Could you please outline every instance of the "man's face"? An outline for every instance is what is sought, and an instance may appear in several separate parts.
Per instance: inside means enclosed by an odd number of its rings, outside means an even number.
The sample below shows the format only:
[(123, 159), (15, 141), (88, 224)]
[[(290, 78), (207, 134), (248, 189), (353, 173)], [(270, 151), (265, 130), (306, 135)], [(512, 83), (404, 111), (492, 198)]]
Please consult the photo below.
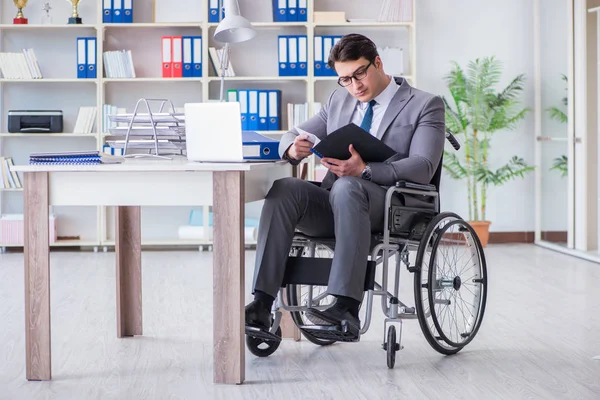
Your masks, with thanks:
[(335, 69), (339, 77), (338, 82), (345, 86), (349, 93), (362, 102), (367, 102), (373, 99), (379, 86), (379, 72), (377, 68), (380, 64), (378, 57), (372, 64), (362, 56), (359, 60), (342, 62), (335, 62)]

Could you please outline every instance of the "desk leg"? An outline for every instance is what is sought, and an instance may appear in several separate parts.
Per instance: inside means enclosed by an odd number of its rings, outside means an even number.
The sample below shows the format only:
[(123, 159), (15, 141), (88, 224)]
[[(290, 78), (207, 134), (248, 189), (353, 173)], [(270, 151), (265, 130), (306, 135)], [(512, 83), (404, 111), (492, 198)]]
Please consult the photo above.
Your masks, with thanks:
[(25, 274), (26, 368), (26, 379), (31, 380), (51, 380), (51, 343), (49, 265), (49, 203), (48, 172), (25, 172), (24, 177), (24, 252)]
[(241, 384), (245, 379), (244, 315), (244, 281), (245, 271), (244, 252), (245, 248), (244, 243), (244, 173), (238, 171), (228, 172), (213, 172), (213, 201), (214, 223), (213, 246), (213, 291), (214, 383), (230, 383)]
[(141, 211), (139, 206), (118, 206), (116, 210), (116, 278), (117, 286), (116, 290), (117, 296), (117, 336), (121, 338), (127, 336), (142, 335), (142, 303), (141, 280), (141, 226), (140, 215)]

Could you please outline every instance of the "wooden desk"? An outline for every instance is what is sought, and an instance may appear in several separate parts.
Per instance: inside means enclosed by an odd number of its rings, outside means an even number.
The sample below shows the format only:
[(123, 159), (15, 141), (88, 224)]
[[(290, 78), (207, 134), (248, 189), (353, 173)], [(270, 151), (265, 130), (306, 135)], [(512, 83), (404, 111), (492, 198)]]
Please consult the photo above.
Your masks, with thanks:
[(213, 205), (214, 218), (213, 261), (213, 292), (214, 382), (239, 384), (245, 380), (244, 299), (244, 207), (246, 203), (263, 199), (275, 180), (292, 174), (292, 167), (284, 162), (254, 163), (193, 163), (182, 157), (171, 160), (128, 159), (124, 164), (102, 165), (59, 165), (51, 166), (21, 165), (11, 168), (24, 174), (24, 207), (25, 241), (24, 246), (26, 341), (26, 379), (31, 380), (48, 380), (52, 379), (51, 366), (49, 235), (49, 206), (116, 206), (116, 231), (117, 337), (142, 335), (141, 250), (140, 206), (186, 206)]

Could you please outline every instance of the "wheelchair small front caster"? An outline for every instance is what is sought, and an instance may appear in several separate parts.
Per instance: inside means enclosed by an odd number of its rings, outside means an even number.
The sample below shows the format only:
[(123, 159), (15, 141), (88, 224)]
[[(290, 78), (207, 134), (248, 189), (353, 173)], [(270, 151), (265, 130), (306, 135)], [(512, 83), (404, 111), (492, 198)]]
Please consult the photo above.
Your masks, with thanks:
[(395, 326), (391, 325), (388, 329), (387, 340), (385, 347), (387, 354), (387, 365), (389, 369), (393, 369), (395, 364), (396, 354), (400, 347), (396, 340), (396, 330)]
[(281, 339), (277, 341), (273, 340), (266, 340), (263, 338), (247, 335), (246, 336), (246, 344), (250, 352), (254, 355), (258, 357), (267, 357), (274, 353), (280, 345), (281, 341), (282, 334), (281, 327), (278, 327), (275, 333), (275, 335)]

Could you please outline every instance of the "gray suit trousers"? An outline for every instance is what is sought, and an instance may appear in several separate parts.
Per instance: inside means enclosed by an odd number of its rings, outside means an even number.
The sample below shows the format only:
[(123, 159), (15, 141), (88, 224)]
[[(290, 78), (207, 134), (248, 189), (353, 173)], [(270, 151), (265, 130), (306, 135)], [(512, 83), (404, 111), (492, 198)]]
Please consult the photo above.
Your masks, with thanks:
[(364, 282), (372, 232), (382, 232), (386, 190), (377, 184), (355, 177), (343, 177), (335, 181), (331, 190), (326, 190), (306, 181), (295, 178), (284, 178), (276, 181), (266, 196), (260, 220), (257, 244), (253, 291), (259, 290), (276, 298), (282, 283), (288, 256), (296, 229), (309, 236), (337, 238), (328, 287), (328, 294), (346, 296), (362, 301), (364, 292)]

